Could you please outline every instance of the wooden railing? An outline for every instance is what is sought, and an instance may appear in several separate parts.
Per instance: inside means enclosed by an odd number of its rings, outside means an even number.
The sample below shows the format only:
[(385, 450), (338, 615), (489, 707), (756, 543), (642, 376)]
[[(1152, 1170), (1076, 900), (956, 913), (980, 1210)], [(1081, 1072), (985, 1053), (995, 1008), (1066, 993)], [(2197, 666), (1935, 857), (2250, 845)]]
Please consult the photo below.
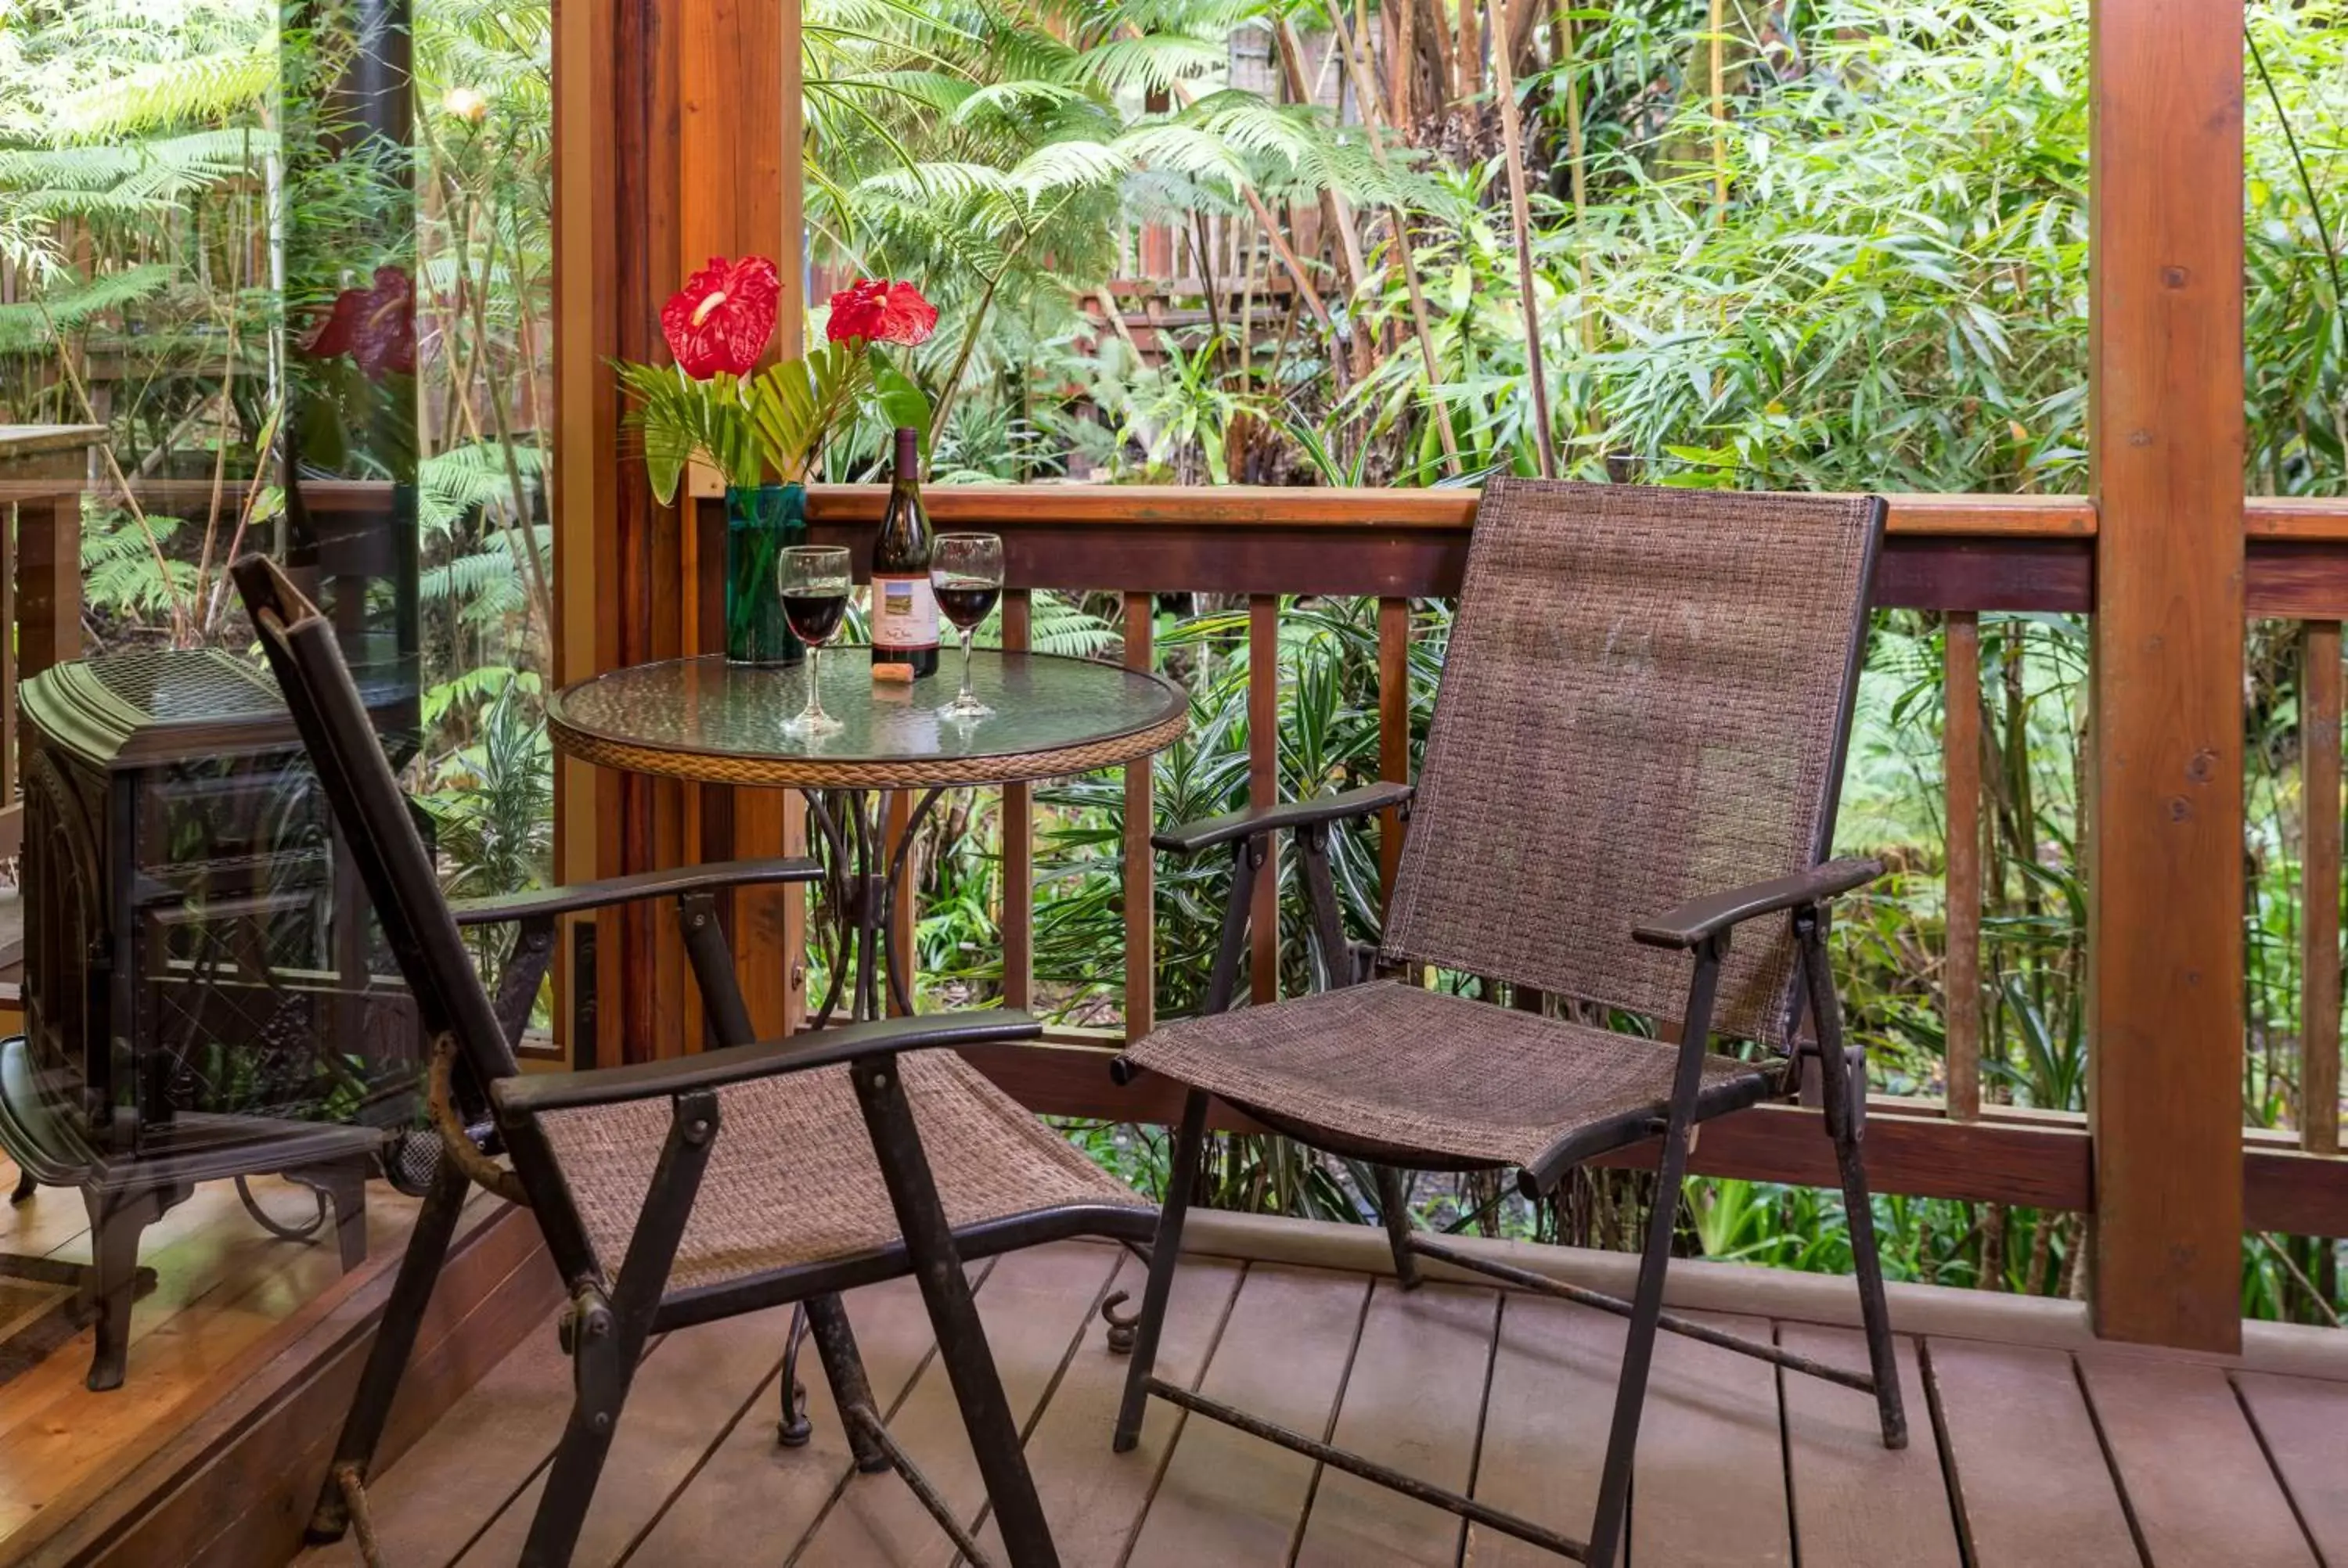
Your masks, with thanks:
[[(79, 657), (81, 650), (81, 486), (74, 480), (0, 481), (0, 619), (11, 634), (0, 640), (0, 857), (15, 857), (23, 846), (23, 810), (20, 796), (20, 729), (17, 695), (22, 682), (56, 664)], [(0, 949), (0, 968), (15, 963), (17, 954)]]
[[(1467, 490), (1217, 489), (1062, 487), (934, 487), (926, 498), (937, 527), (990, 528), (1006, 539), (1005, 643), (1024, 645), (1034, 590), (1113, 590), (1124, 598), (1127, 661), (1149, 667), (1152, 595), (1183, 590), (1249, 596), (1250, 788), (1260, 798), (1276, 794), (1278, 613), (1282, 594), (1363, 595), (1379, 600), (1380, 776), (1401, 780), (1408, 771), (1406, 650), (1410, 601), (1457, 593), (1477, 496)], [(2094, 1208), (2090, 1136), (2085, 1117), (1986, 1102), (1982, 1090), (1982, 740), (1978, 708), (1954, 702), (1942, 739), (1948, 804), (1945, 1098), (1876, 1098), (1869, 1129), (1869, 1168), (1882, 1191), (2074, 1210)], [(1896, 496), (1874, 585), (1876, 603), (1942, 613), (1951, 691), (1978, 690), (1980, 616), (1986, 611), (2090, 612), (2094, 601), (2096, 519), (2089, 503), (2062, 497)], [(2246, 528), (2250, 614), (2308, 621), (2305, 887), (2337, 887), (2341, 876), (2340, 622), (2348, 617), (2348, 503), (2251, 500)], [(2315, 1113), (2300, 1133), (2245, 1132), (2246, 1222), (2254, 1229), (2333, 1235), (2348, 1214), (2348, 1162), (2340, 1161), (2337, 1117)], [(1119, 1091), (1104, 1071), (1102, 1041), (1069, 1039), (1056, 1050), (994, 1053), (983, 1064), (1029, 1106), (1051, 1113), (1143, 1121), (1170, 1119), (1172, 1090), (1150, 1081)], [(1829, 1146), (1805, 1109), (1767, 1105), (1708, 1126), (1694, 1160), (1704, 1173), (1814, 1185), (1834, 1183)], [(2302, 926), (2306, 976), (2301, 1070), (2304, 1104), (2337, 1104), (2339, 1032), (2336, 907), (2318, 897)], [(1020, 785), (1004, 792), (1004, 990), (1013, 1006), (1034, 999), (1032, 792)], [(1154, 951), (1148, 770), (1127, 772), (1125, 938), (1128, 954)], [(810, 497), (811, 526), (819, 540), (860, 546), (879, 516), (879, 491), (830, 487)], [(1259, 1000), (1278, 986), (1277, 878), (1258, 881), (1251, 969)], [(1126, 965), (1127, 1027), (1145, 1030), (1156, 1019), (1153, 963)], [(1383, 829), (1382, 860), (1390, 884), (1400, 825)]]

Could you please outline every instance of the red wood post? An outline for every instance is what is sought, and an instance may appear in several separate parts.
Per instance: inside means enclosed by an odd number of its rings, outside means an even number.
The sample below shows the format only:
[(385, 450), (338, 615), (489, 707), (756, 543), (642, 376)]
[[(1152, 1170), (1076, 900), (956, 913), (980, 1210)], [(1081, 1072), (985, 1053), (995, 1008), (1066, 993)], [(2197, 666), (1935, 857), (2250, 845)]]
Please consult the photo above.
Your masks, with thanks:
[(2240, 1345), (2243, 745), (2243, 249), (2241, 0), (2098, 0), (2091, 11), (2091, 484), (2101, 511), (2094, 627), (2089, 871), (2091, 1112), (2096, 1159), (2091, 1292), (2096, 1329), (2106, 1337), (2230, 1352)]

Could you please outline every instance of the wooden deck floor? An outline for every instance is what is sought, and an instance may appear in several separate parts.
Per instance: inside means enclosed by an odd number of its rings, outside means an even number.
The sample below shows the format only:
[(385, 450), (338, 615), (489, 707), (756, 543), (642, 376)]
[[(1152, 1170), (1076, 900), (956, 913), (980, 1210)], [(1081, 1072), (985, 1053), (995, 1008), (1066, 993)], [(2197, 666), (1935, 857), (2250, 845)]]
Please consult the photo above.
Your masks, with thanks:
[[(133, 1306), (128, 1380), (120, 1390), (93, 1395), (85, 1384), (95, 1333), (86, 1327), (52, 1348), (39, 1364), (0, 1384), (0, 1564), (27, 1550), (56, 1507), (128, 1472), (194, 1411), (206, 1408), (301, 1315), (346, 1286), (331, 1224), (310, 1244), (273, 1239), (242, 1213), (230, 1183), (206, 1184), (146, 1233), (140, 1261), (157, 1271), (157, 1286)], [(46, 1188), (22, 1205), (0, 1204), (0, 1254), (78, 1264), (89, 1260), (89, 1232), (78, 1193)], [(417, 1205), (376, 1184), (368, 1193), (370, 1256), (391, 1259), (404, 1246)], [(309, 1194), (274, 1178), (256, 1178), (252, 1186), (263, 1205), (290, 1221), (306, 1217)], [(14, 1186), (16, 1168), (0, 1157), (0, 1188)], [(51, 1303), (26, 1292), (30, 1309), (46, 1315)]]
[[(2333, 1363), (2326, 1345), (2291, 1372), (2078, 1344), (2032, 1328), (2029, 1345), (1936, 1331), (1902, 1335), (1900, 1352), (1915, 1440), (1903, 1453), (1880, 1449), (1868, 1398), (1667, 1334), (1662, 1337), (1635, 1476), (1630, 1561), (1639, 1568), (1738, 1564), (2229, 1568), (2348, 1567), (2348, 1377), (2300, 1375)], [(1622, 1329), (1617, 1319), (1550, 1298), (1447, 1283), (1404, 1294), (1388, 1278), (1289, 1262), (1202, 1255), (1184, 1262), (1161, 1362), (1163, 1375), (1579, 1535), (1587, 1533)], [(978, 1299), (1066, 1563), (1085, 1566), (1514, 1564), (1557, 1561), (1209, 1422), (1156, 1404), (1139, 1452), (1113, 1457), (1107, 1439), (1124, 1362), (1106, 1352), (1096, 1306), (1111, 1289), (1139, 1290), (1138, 1265), (1107, 1245), (1066, 1243), (978, 1266)], [(855, 1477), (813, 1353), (805, 1358), (818, 1433), (807, 1449), (778, 1450), (772, 1423), (786, 1315), (778, 1312), (674, 1334), (650, 1349), (576, 1560), (582, 1563), (949, 1565), (955, 1553), (893, 1476)], [(388, 1562), (399, 1568), (513, 1563), (568, 1403), (568, 1378), (550, 1327), (493, 1370), (373, 1489)], [(983, 1523), (983, 1495), (914, 1290), (902, 1281), (850, 1296), (850, 1312), (891, 1428), (968, 1520)], [(1772, 1309), (1772, 1316), (1710, 1316), (1810, 1354), (1865, 1365), (1856, 1331)], [(1907, 1291), (1901, 1324), (1964, 1321), (1961, 1293)], [(305, 1554), (305, 1565), (355, 1563), (348, 1545)]]

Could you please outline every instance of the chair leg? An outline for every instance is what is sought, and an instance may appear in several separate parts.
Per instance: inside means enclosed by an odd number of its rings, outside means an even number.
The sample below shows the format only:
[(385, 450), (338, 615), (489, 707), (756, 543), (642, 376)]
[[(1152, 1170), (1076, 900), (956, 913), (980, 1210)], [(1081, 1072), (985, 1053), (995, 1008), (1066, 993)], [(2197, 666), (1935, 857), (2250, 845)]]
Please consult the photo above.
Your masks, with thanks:
[(467, 1177), (451, 1161), (441, 1161), (416, 1220), (393, 1289), (344, 1424), (325, 1480), (305, 1530), (310, 1542), (322, 1543), (341, 1540), (350, 1522), (349, 1505), (337, 1476), (349, 1469), (364, 1484), (469, 1190)]
[(1133, 1341), (1126, 1384), (1113, 1436), (1113, 1452), (1130, 1452), (1138, 1444), (1146, 1412), (1147, 1392), (1180, 1251), (1181, 1235), (1200, 1159), (1209, 1096), (1201, 1090), (1188, 1092), (1169, 1178), (1167, 1193), (1151, 1252), (1149, 1270)]
[(1864, 1056), (1854, 1061), (1844, 1047), (1839, 1009), (1825, 945), (1825, 920), (1820, 911), (1797, 911), (1795, 925), (1818, 1036), (1826, 1123), (1835, 1146), (1884, 1445), (1890, 1450), (1905, 1449), (1908, 1440), (1907, 1422), (1861, 1148), (1865, 1114)]
[(1416, 1254), (1410, 1249), (1411, 1219), (1405, 1194), (1405, 1185), (1401, 1172), (1393, 1166), (1380, 1165), (1375, 1168), (1379, 1194), (1378, 1199), (1395, 1264), (1398, 1286), (1406, 1292), (1416, 1288), (1423, 1282)]
[(1679, 1168), (1684, 1164), (1686, 1132), (1676, 1122), (1667, 1134), (1663, 1161), (1665, 1173), (1660, 1176), (1631, 1316), (1586, 1568), (1612, 1568), (1622, 1549), (1632, 1471), (1663, 1301), (1663, 1292), (1679, 1203)]
[(1632, 1309), (1586, 1568), (1612, 1568), (1623, 1548), (1631, 1478), (1685, 1170), (1704, 1053), (1707, 1049), (1723, 944), (1716, 938), (1699, 947), (1684, 1019), (1683, 1038), (1658, 1163), (1655, 1196)]
[(1875, 1382), (1883, 1444), (1889, 1450), (1902, 1450), (1908, 1443), (1907, 1423), (1868, 1185), (1857, 1139), (1838, 1140), (1837, 1153), (1871, 1370)]
[(608, 1305), (592, 1283), (581, 1286), (567, 1323), (574, 1380), (574, 1404), (554, 1457), (520, 1561), (521, 1568), (564, 1568), (571, 1561), (699, 1187), (718, 1128), (718, 1099), (715, 1091), (677, 1095), (670, 1131)]
[(29, 1172), (21, 1171), (9, 1200), (11, 1204), (19, 1204), (30, 1199), (38, 1191), (38, 1183)]
[[(810, 1298), (804, 1304), (813, 1338), (839, 1410), (859, 1405), (878, 1409), (849, 1317), (839, 1296), (829, 1295)], [(867, 1430), (854, 1422), (844, 1422), (858, 1471), (870, 1475), (891, 1469), (890, 1458)]]
[(788, 1448), (805, 1447), (812, 1439), (813, 1426), (805, 1408), (806, 1389), (798, 1376), (798, 1359), (808, 1329), (806, 1303), (794, 1304), (791, 1320), (787, 1333), (785, 1353), (778, 1378), (778, 1413), (777, 1433), (778, 1446)]
[(1012, 1568), (1058, 1568), (1057, 1554), (1024, 1453), (1022, 1435), (1010, 1409), (934, 1182), (893, 1055), (860, 1058), (850, 1067), (851, 1078), (907, 1251), (933, 1327), (943, 1360)]

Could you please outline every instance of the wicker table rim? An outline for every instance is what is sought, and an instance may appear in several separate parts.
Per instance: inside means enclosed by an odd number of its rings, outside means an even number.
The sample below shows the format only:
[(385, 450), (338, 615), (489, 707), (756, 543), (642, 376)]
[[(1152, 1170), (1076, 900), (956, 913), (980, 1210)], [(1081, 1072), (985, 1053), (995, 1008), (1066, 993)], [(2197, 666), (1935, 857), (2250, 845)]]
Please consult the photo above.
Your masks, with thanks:
[(578, 729), (550, 714), (550, 736), (557, 750), (592, 764), (702, 783), (751, 786), (860, 789), (910, 789), (983, 785), (1071, 775), (1136, 761), (1168, 748), (1186, 733), (1188, 715), (1179, 711), (1163, 721), (1137, 731), (1076, 744), (1029, 752), (923, 758), (849, 759), (725, 753), (644, 745)]

